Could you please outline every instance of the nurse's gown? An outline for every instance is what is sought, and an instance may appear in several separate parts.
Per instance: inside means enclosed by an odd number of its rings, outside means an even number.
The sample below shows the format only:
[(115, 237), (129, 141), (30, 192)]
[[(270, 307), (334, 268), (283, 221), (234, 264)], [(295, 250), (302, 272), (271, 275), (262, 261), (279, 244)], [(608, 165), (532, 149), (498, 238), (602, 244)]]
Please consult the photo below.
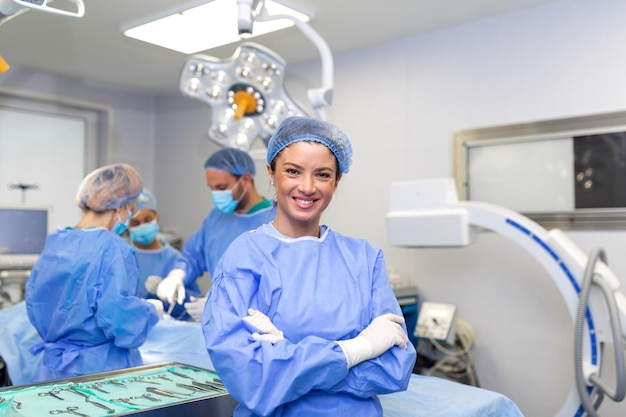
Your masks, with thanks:
[(33, 354), (44, 352), (42, 360), (33, 378), (33, 382), (70, 377), (142, 365), (142, 360), (138, 348), (146, 339), (148, 332), (158, 321), (157, 311), (152, 305), (136, 296), (139, 285), (137, 259), (131, 246), (117, 235), (103, 228), (65, 229), (50, 234), (26, 284), (25, 295), (28, 318), (44, 341), (30, 349)]
[(269, 206), (249, 214), (234, 213), (230, 214), (224, 214), (213, 208), (203, 221), (201, 228), (192, 234), (183, 247), (183, 257), (177, 261), (174, 268), (186, 271), (184, 281), (186, 286), (196, 281), (206, 272), (212, 276), (219, 260), (232, 241), (242, 233), (253, 230), (275, 218), (276, 208), (267, 202)]
[[(293, 239), (279, 234), (271, 224), (265, 224), (255, 231), (243, 234), (233, 242), (218, 265), (203, 316), (203, 330), (211, 360), (230, 393), (239, 403), (234, 417), (261, 415), (284, 416), (382, 416), (381, 405), (376, 395), (406, 390), (416, 357), (415, 348), (409, 343), (406, 350), (394, 347), (378, 357), (361, 363), (348, 370), (344, 354), (335, 341), (356, 337), (376, 317), (386, 313), (402, 314), (388, 280), (382, 251), (372, 247), (367, 241), (343, 236), (323, 226), (321, 238), (309, 237)], [(285, 339), (274, 344), (254, 340), (250, 335), (255, 330), (244, 323), (248, 308), (257, 309), (269, 316), (276, 327), (284, 332)]]

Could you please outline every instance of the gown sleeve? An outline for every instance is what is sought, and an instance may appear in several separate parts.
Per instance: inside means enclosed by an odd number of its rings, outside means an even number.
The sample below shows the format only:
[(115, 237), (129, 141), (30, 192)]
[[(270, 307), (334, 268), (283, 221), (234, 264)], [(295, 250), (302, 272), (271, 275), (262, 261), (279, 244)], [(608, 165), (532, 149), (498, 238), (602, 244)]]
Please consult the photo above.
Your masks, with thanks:
[(206, 270), (204, 247), (204, 234), (206, 219), (201, 228), (192, 234), (183, 247), (182, 256), (175, 264), (174, 269), (183, 269), (185, 272), (185, 277), (184, 281), (186, 285), (195, 282)]
[[(414, 365), (416, 357), (415, 347), (408, 341), (406, 350), (394, 347), (377, 357), (360, 363), (350, 369), (348, 376), (328, 390), (335, 392), (346, 392), (361, 397), (384, 394), (406, 390)], [(372, 302), (374, 308), (370, 323), (374, 318), (387, 313), (391, 313), (402, 316), (402, 312), (395, 296), (389, 284), (383, 254), (379, 250), (373, 273)], [(401, 325), (406, 333), (407, 329), (405, 324)]]

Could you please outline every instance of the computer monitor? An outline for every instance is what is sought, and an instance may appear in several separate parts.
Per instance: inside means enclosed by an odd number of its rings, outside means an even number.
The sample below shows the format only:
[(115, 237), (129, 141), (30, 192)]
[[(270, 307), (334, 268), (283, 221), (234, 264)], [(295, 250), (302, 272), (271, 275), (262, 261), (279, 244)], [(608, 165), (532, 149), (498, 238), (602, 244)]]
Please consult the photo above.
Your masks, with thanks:
[(44, 246), (50, 223), (50, 209), (46, 207), (16, 206), (0, 206), (0, 270), (13, 269), (30, 269), (35, 263)]

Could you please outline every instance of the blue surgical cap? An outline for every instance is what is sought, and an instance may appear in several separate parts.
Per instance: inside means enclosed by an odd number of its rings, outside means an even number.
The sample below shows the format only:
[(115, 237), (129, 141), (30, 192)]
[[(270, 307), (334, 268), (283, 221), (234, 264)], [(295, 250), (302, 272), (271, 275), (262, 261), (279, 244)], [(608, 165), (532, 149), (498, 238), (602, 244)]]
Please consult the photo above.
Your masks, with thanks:
[(137, 201), (137, 209), (148, 209), (157, 212), (157, 203), (156, 199), (152, 193), (148, 189), (144, 187), (142, 192), (139, 195)]
[(123, 164), (113, 164), (98, 168), (86, 176), (82, 181), (78, 189), (76, 196), (76, 203), (82, 209), (89, 209), (96, 212), (101, 212), (121, 207), (135, 200), (143, 189), (143, 182), (136, 170), (129, 165)]
[(253, 178), (256, 176), (256, 167), (252, 158), (247, 152), (236, 148), (223, 148), (211, 155), (206, 161), (204, 165), (205, 170), (208, 169), (212, 169), (224, 171), (237, 176), (240, 176), (246, 173), (250, 173)]
[(286, 147), (292, 143), (304, 141), (311, 141), (320, 143), (328, 147), (335, 156), (338, 162), (339, 170), (341, 174), (348, 173), (352, 160), (352, 148), (348, 137), (340, 130), (335, 126), (329, 123), (318, 119), (300, 116), (285, 118), (268, 142), (267, 162), (271, 164), (278, 154)]

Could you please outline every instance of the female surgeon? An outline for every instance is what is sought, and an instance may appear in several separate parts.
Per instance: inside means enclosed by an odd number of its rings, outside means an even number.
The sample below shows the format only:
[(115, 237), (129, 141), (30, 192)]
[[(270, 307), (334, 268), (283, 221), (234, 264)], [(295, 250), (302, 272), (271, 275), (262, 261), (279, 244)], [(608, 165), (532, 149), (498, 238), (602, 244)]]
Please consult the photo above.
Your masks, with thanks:
[[(155, 197), (145, 186), (137, 200), (137, 213), (130, 219), (129, 236), (130, 240), (135, 250), (139, 267), (139, 285), (138, 296), (147, 299), (157, 299), (156, 295), (158, 284), (162, 281), (162, 277), (167, 275), (184, 256), (180, 252), (159, 237), (160, 228), (159, 223), (160, 219), (157, 208), (157, 201)], [(175, 303), (171, 305), (164, 301), (164, 308), (172, 318), (185, 321), (192, 320), (183, 305)], [(185, 285), (186, 293), (186, 301), (190, 301), (189, 296), (200, 297), (201, 291), (197, 282), (194, 281)]]
[(377, 395), (406, 390), (416, 357), (415, 348), (409, 343), (401, 311), (388, 280), (383, 253), (364, 240), (344, 236), (319, 223), (320, 217), (329, 204), (341, 178), (348, 170), (351, 162), (352, 148), (347, 136), (333, 125), (313, 118), (293, 117), (284, 120), (270, 140), (267, 151), (268, 173), (277, 195), (277, 211), (274, 221), (238, 237), (227, 250), (218, 265), (203, 315), (203, 331), (211, 360), (229, 392), (239, 403), (233, 416), (383, 416)]
[(33, 355), (43, 351), (43, 357), (33, 377), (33, 382), (70, 377), (142, 365), (142, 360), (138, 348), (146, 339), (148, 332), (157, 322), (163, 307), (161, 301), (148, 302), (136, 297), (139, 285), (137, 259), (131, 246), (119, 236), (128, 226), (137, 204), (136, 200), (143, 187), (141, 178), (133, 168), (122, 163), (99, 168), (87, 175), (80, 184), (76, 198), (77, 204), (82, 210), (82, 217), (76, 226), (58, 230), (48, 236), (44, 248), (27, 281), (25, 297), (28, 318), (44, 341), (30, 348)]

